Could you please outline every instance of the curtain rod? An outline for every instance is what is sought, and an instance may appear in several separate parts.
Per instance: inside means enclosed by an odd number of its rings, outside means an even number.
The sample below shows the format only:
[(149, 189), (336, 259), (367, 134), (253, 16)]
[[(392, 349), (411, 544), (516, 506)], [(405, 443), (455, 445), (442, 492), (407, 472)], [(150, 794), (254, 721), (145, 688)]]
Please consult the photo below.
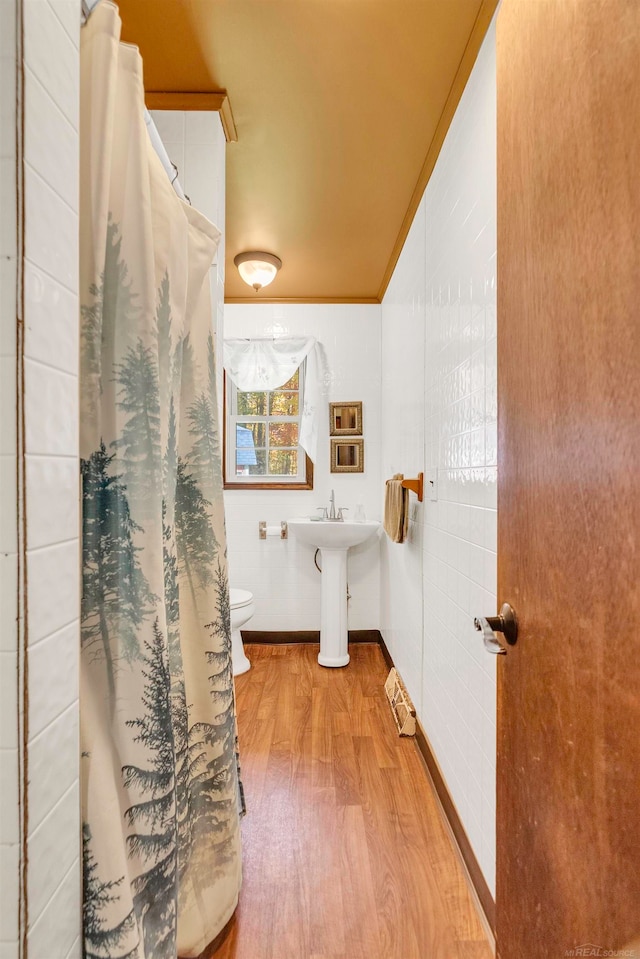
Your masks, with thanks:
[[(158, 156), (177, 195), (183, 200), (190, 203), (189, 199), (185, 194), (178, 178), (178, 170), (176, 166), (170, 159), (150, 112), (144, 106), (144, 119), (152, 146)], [(88, 20), (93, 10), (100, 0), (82, 0), (81, 6), (84, 22)]]

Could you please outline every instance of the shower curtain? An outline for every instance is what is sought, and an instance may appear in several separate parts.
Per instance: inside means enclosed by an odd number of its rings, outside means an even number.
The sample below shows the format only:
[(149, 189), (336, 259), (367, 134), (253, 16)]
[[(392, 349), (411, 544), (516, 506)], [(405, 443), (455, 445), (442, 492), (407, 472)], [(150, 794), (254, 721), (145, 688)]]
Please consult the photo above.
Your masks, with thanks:
[(90, 959), (168, 959), (197, 956), (225, 925), (236, 907), (241, 878), (239, 819), (242, 804), (237, 762), (235, 710), (231, 663), (230, 616), (209, 283), (209, 271), (219, 238), (218, 230), (176, 195), (149, 141), (143, 117), (142, 63), (137, 48), (121, 43), (118, 9), (110, 0), (101, 0), (81, 32), (81, 376), (82, 568), (81, 747), (84, 877), (84, 955)]

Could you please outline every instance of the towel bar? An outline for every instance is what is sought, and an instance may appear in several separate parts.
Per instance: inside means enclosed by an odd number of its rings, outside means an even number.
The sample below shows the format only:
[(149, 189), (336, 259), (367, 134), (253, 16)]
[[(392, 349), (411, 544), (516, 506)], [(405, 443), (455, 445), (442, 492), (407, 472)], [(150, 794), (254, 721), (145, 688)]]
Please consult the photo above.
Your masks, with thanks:
[(402, 487), (417, 493), (418, 501), (423, 502), (423, 472), (419, 472), (417, 479), (406, 479), (402, 480)]

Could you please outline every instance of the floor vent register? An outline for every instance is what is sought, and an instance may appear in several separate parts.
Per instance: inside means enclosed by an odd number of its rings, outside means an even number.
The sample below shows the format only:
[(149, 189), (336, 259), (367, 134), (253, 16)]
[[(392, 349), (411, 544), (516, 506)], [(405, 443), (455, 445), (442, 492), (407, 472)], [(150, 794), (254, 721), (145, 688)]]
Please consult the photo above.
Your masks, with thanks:
[(416, 714), (414, 706), (396, 669), (392, 668), (385, 683), (385, 692), (390, 704), (394, 720), (400, 736), (414, 736), (416, 731)]

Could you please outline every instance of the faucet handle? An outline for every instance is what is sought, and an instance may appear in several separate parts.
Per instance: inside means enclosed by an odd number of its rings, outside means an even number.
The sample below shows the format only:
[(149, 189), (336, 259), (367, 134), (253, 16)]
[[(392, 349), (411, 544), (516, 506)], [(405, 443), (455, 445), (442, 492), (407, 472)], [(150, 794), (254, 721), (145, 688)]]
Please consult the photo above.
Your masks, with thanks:
[(338, 510), (338, 515), (337, 519), (340, 521), (344, 521), (344, 518), (343, 513), (349, 510), (349, 508), (343, 507), (339, 507)]
[(317, 510), (321, 510), (322, 514), (321, 519), (326, 520), (328, 517), (327, 507), (316, 507)]

